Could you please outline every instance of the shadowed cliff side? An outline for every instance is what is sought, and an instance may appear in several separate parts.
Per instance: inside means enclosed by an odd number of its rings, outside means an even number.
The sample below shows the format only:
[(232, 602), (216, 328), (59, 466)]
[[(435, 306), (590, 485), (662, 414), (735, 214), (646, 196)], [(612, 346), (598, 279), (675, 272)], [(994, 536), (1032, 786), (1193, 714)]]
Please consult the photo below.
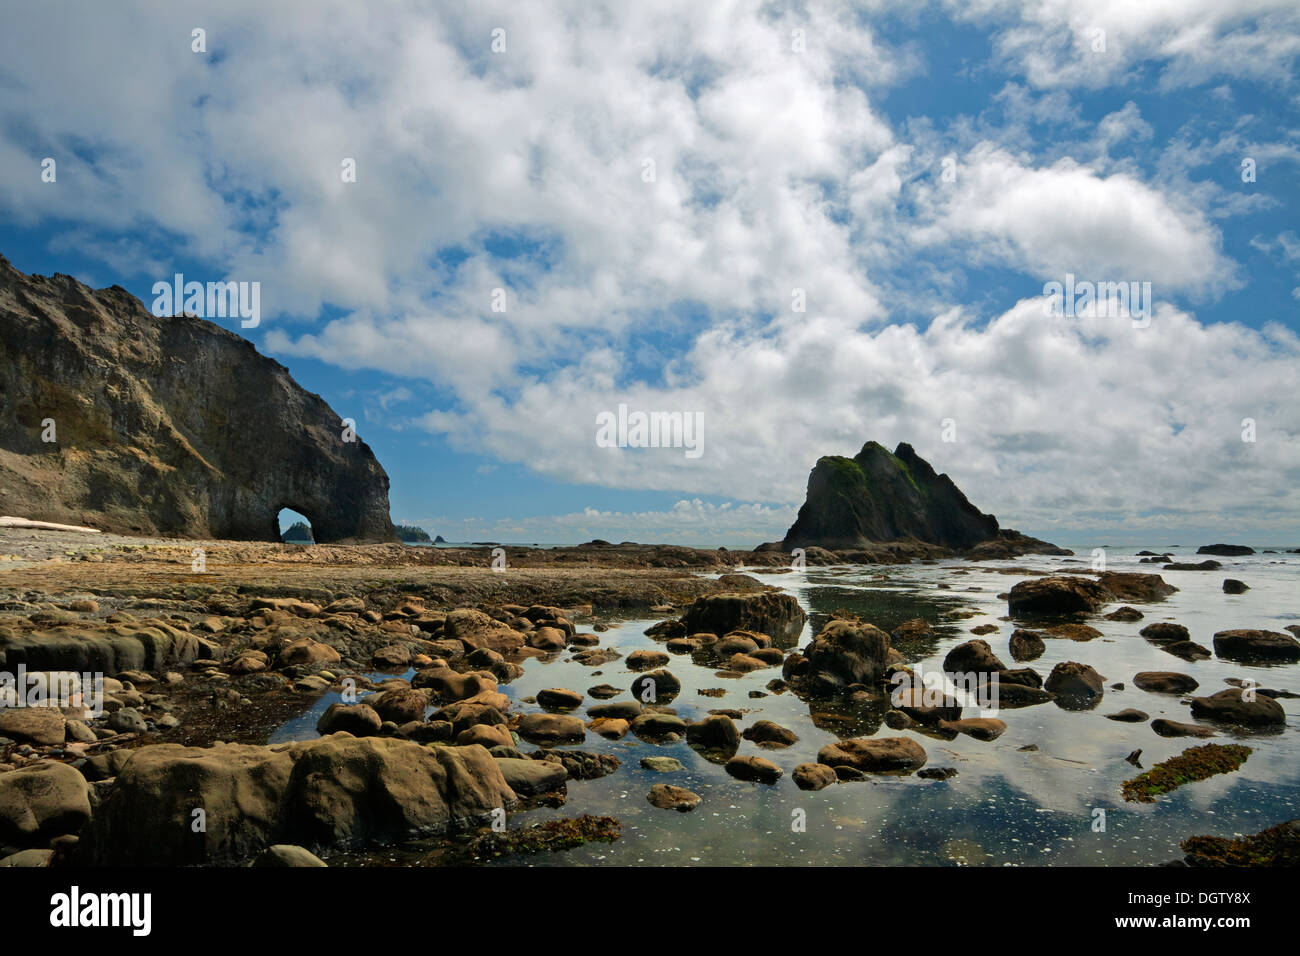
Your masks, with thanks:
[(810, 475), (806, 500), (781, 545), (782, 549), (817, 547), (833, 550), (860, 548), (888, 542), (913, 541), (959, 550), (971, 549), (986, 542), (999, 541), (1018, 548), (1043, 546), (1059, 551), (1052, 546), (999, 528), (997, 518), (979, 511), (946, 475), (940, 475), (907, 444), (900, 444), (893, 454), (876, 442), (867, 442), (855, 458), (828, 456), (819, 460)]
[(287, 507), (308, 517), (317, 542), (395, 542), (388, 504), (389, 479), (364, 441), (345, 441), (342, 421), (323, 399), (302, 389), (282, 365), (258, 353), (249, 341), (208, 321), (187, 317), (155, 317), (139, 300), (118, 286), (95, 291), (66, 275), (26, 276), (0, 256), (0, 514), (92, 526), (113, 532), (243, 540), (279, 540), (278, 512)]

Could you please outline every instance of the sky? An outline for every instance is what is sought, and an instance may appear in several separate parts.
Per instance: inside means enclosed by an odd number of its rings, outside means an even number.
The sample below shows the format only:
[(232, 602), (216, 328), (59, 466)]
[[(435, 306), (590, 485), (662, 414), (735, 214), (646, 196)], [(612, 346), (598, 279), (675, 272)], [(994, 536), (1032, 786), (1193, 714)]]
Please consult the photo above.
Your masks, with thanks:
[[(120, 284), (151, 306), (156, 281), (260, 282), (260, 324), (219, 318), (350, 419), (390, 474), (392, 516), (450, 539), (561, 543), (597, 538), (733, 546), (780, 539), (794, 518), (817, 458), (906, 441), (1004, 525), (1054, 540), (1086, 536), (1167, 544), (1196, 537), (1300, 544), (1300, 82), (1300, 8), (1291, 0), (917, 0), (849, 3), (345, 2), (5, 2), (0, 10), (0, 252), (23, 272), (70, 274), (96, 287)], [(676, 413), (699, 425), (696, 450), (601, 440), (598, 422), (625, 413)], [(1130, 302), (1097, 314), (1050, 293), (1069, 282), (1122, 283)]]

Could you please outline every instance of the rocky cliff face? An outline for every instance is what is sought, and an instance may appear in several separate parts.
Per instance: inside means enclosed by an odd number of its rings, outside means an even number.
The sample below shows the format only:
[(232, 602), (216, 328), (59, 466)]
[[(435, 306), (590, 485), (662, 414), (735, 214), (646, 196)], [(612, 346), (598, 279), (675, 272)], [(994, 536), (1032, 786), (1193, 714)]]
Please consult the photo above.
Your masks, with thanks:
[(249, 341), (208, 321), (184, 317), (158, 318), (120, 286), (95, 291), (68, 276), (24, 276), (0, 256), (0, 514), (91, 526), (120, 533), (279, 541), (278, 512), (286, 506), (308, 517), (317, 542), (396, 541), (388, 504), (389, 478), (361, 439), (345, 441), (341, 418), (318, 396), (301, 389), (282, 365), (258, 353)]
[(939, 475), (906, 444), (900, 444), (892, 454), (877, 442), (868, 442), (854, 458), (831, 456), (820, 458), (810, 475), (806, 500), (782, 544), (784, 550), (814, 546), (830, 549), (849, 549), (902, 540), (911, 540), (963, 550), (1000, 536), (997, 519), (976, 509), (946, 475)]

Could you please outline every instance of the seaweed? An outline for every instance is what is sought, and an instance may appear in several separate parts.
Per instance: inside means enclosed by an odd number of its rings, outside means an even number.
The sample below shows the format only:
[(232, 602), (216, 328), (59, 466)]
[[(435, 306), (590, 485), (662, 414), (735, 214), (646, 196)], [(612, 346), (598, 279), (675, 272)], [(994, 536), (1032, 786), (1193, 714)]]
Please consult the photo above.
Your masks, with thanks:
[(1204, 780), (1216, 775), (1238, 770), (1253, 750), (1243, 745), (1227, 745), (1207, 744), (1186, 749), (1183, 753), (1157, 764), (1137, 777), (1122, 784), (1122, 791), (1125, 801), (1151, 803), (1158, 795), (1170, 792), (1183, 784)]
[(492, 858), (514, 855), (568, 850), (591, 842), (613, 842), (621, 837), (621, 825), (616, 817), (584, 815), (576, 818), (563, 818), (500, 833), (491, 832), (475, 840), (472, 847), (473, 854), (480, 858)]
[(1234, 839), (1204, 835), (1189, 837), (1181, 842), (1180, 847), (1187, 855), (1187, 864), (1195, 866), (1270, 867), (1300, 865), (1300, 821), (1293, 820), (1267, 829), (1256, 834)]

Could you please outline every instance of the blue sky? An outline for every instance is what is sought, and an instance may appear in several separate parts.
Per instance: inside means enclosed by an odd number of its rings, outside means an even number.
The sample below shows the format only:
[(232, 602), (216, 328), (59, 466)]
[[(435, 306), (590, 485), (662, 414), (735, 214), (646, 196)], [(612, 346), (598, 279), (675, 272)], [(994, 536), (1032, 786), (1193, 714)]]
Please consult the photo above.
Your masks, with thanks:
[[(24, 272), (67, 272), (95, 286), (120, 284), (151, 304), (153, 282), (171, 278), (261, 282), (263, 321), (243, 333), (357, 426), (392, 477), (392, 516), (456, 539), (561, 542), (599, 538), (742, 544), (782, 537), (816, 457), (907, 440), (1004, 524), (1044, 536), (1289, 538), (1300, 532), (1300, 412), (1293, 385), (1300, 362), (1300, 113), (1296, 77), (1300, 16), (1291, 2), (1188, 0), (1122, 6), (1095, 0), (832, 4), (529, 5), (392, 3), (379, 12), (336, 1), (266, 5), (237, 0), (226, 5), (123, 3), (111, 11), (55, 2), (12, 12), (0, 39), (0, 251)], [(1043, 286), (1068, 274), (1096, 282), (1150, 282), (1156, 307), (1145, 326), (1127, 314), (1052, 320), (1044, 313)], [(678, 448), (600, 447), (595, 416), (618, 408), (701, 416), (704, 453), (692, 460)], [(42, 158), (57, 159), (57, 181), (41, 182)], [(344, 159), (356, 160), (356, 182), (339, 176)]]

